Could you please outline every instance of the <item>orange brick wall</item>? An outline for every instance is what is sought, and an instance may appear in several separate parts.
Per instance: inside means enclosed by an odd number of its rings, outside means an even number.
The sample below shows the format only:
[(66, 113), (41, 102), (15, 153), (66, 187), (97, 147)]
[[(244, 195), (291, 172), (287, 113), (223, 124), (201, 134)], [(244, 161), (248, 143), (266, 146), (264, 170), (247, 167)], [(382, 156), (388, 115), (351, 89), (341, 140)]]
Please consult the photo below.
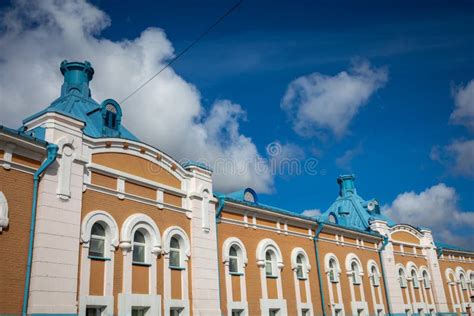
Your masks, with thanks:
[[(325, 270), (325, 266), (324, 258), (326, 254), (333, 253), (338, 259), (341, 270), (340, 280), (343, 300), (346, 315), (351, 315), (352, 313), (350, 302), (351, 302), (350, 285), (345, 266), (346, 257), (350, 253), (357, 255), (361, 263), (364, 274), (362, 278), (365, 298), (367, 302), (370, 315), (375, 314), (370, 286), (369, 274), (367, 270), (367, 264), (370, 259), (374, 260), (377, 264), (380, 274), (381, 272), (381, 265), (377, 251), (370, 251), (365, 249), (341, 245), (337, 245), (331, 242), (319, 241), (320, 261), (324, 292), (328, 314), (330, 315), (331, 311), (328, 306), (329, 300), (329, 290)], [(382, 294), (385, 291), (382, 277), (380, 281), (382, 288)], [(356, 288), (356, 297), (359, 297), (360, 290)], [(385, 309), (387, 312), (387, 306), (384, 295), (384, 301)], [(367, 246), (373, 243), (366, 242)], [(332, 291), (335, 293), (336, 286)]]
[[(309, 263), (312, 267), (309, 275), (312, 301), (315, 314), (321, 313), (321, 304), (319, 296), (319, 288), (314, 251), (314, 244), (311, 238), (297, 237), (259, 229), (247, 228), (227, 223), (220, 223), (218, 226), (218, 256), (220, 276), (221, 292), (221, 307), (223, 314), (227, 314), (226, 288), (224, 270), (224, 265), (222, 261), (222, 247), (225, 240), (230, 237), (237, 237), (242, 241), (246, 249), (248, 261), (245, 271), (249, 315), (260, 315), (260, 307), (261, 289), (259, 268), (256, 263), (256, 249), (258, 244), (262, 239), (269, 238), (273, 239), (279, 246), (283, 256), (284, 267), (281, 273), (282, 277), (282, 282), (283, 296), (287, 301), (288, 315), (295, 315), (297, 313), (295, 285), (294, 280), (294, 273), (291, 268), (291, 251), (296, 247), (300, 247), (304, 249), (308, 255)], [(267, 281), (269, 298), (272, 294), (272, 288), (276, 288), (270, 279)]]
[(0, 314), (20, 314), (22, 301), (25, 278), (27, 259), (27, 252), (29, 240), (29, 232), (33, 191), (33, 175), (13, 170), (8, 171), (0, 167), (0, 189), (4, 194), (8, 202), (9, 208), (9, 226), (0, 233), (0, 251), (1, 255), (0, 274)]
[[(148, 215), (156, 222), (161, 234), (170, 226), (180, 226), (190, 237), (190, 221), (185, 214), (165, 209), (161, 210), (154, 206), (128, 200), (127, 199), (121, 200), (114, 196), (90, 190), (86, 190), (83, 194), (82, 215), (82, 219), (90, 212), (96, 210), (103, 210), (109, 213), (114, 218), (117, 223), (119, 231), (127, 218), (131, 215), (137, 213), (142, 213)], [(114, 268), (114, 313), (118, 313), (117, 305), (118, 301), (118, 294), (122, 292), (123, 262), (122, 250), (117, 249), (115, 253)], [(157, 262), (157, 294), (163, 295), (163, 257), (159, 256)], [(191, 281), (191, 269), (188, 269), (189, 277), (189, 296), (192, 300)], [(134, 283), (138, 292), (144, 291), (142, 288), (138, 289), (138, 286)], [(138, 275), (144, 271), (136, 271), (133, 276)], [(191, 259), (188, 266), (191, 267)]]

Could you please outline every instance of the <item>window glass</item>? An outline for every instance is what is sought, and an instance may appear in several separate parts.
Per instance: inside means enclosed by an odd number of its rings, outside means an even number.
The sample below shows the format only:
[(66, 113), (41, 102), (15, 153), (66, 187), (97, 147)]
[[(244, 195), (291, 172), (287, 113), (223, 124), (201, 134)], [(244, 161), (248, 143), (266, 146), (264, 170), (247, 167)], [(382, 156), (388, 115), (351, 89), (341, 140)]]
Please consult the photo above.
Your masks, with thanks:
[(298, 279), (299, 278), (300, 279), (306, 278), (305, 277), (304, 265), (303, 263), (302, 254), (298, 255), (296, 260), (297, 266), (297, 270), (296, 270)]
[(170, 316), (180, 316), (182, 314), (182, 310), (184, 309), (181, 308), (170, 308)]
[(91, 234), (93, 235), (105, 237), (105, 231), (102, 225), (98, 223), (95, 223), (92, 228), (91, 230)]
[(424, 286), (426, 289), (430, 288), (430, 282), (428, 274), (426, 271), (423, 271), (423, 280)]
[(176, 237), (172, 237), (170, 241), (170, 261), (169, 263), (170, 267), (181, 267), (180, 249), (180, 245), (178, 240)]
[(412, 270), (411, 275), (412, 280), (413, 284), (414, 289), (415, 288), (419, 288), (419, 282), (417, 274), (415, 270)]
[(239, 272), (238, 255), (237, 251), (235, 247), (236, 246), (232, 246), (229, 251), (229, 272), (232, 273), (237, 273)]
[(244, 194), (244, 201), (255, 203), (255, 199), (253, 194), (249, 191), (246, 191)]
[(274, 264), (273, 260), (273, 256), (271, 251), (269, 249), (266, 253), (266, 260), (265, 264), (266, 270), (266, 275), (269, 276), (274, 276), (274, 269), (273, 264)]
[(143, 308), (132, 308), (132, 316), (145, 316), (145, 309)]
[(243, 310), (239, 309), (233, 309), (231, 313), (231, 316), (242, 316), (243, 314)]
[(460, 277), (460, 281), (462, 290), (467, 290), (467, 284), (466, 279), (463, 273), (462, 275), (461, 273)]
[(280, 310), (278, 309), (270, 309), (269, 312), (269, 316), (279, 316), (280, 314)]
[(102, 225), (98, 223), (95, 223), (92, 228), (91, 231), (91, 236), (89, 248), (89, 256), (98, 257), (104, 257), (105, 239), (105, 231)]
[(360, 284), (360, 272), (358, 264), (354, 260), (351, 265), (352, 273), (352, 278), (353, 284)]
[(378, 272), (376, 267), (372, 265), (371, 272), (373, 284), (373, 286), (378, 286), (380, 285), (380, 281)]
[(336, 283), (338, 282), (338, 278), (337, 265), (335, 260), (334, 259), (330, 259), (329, 264), (329, 277), (331, 282)]
[(106, 106), (105, 121), (105, 125), (110, 128), (115, 129), (117, 128), (117, 111), (113, 104), (107, 104)]
[(145, 246), (146, 246), (145, 242), (145, 238), (142, 232), (141, 232), (137, 230), (135, 233), (134, 237), (133, 254), (133, 262), (140, 263), (145, 263)]
[(399, 269), (399, 279), (400, 285), (402, 288), (406, 288), (407, 286), (407, 282), (404, 270), (403, 269)]
[(93, 307), (87, 307), (86, 310), (86, 316), (101, 316), (101, 308)]

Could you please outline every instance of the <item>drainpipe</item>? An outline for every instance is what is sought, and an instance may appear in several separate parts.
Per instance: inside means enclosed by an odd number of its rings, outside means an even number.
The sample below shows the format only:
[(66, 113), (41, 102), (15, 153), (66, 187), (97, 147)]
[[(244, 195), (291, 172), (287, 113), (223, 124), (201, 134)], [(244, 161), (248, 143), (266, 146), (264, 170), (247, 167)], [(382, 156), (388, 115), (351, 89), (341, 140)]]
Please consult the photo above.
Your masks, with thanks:
[(319, 286), (321, 301), (323, 316), (326, 316), (324, 293), (321, 274), (320, 262), (319, 257), (318, 240), (319, 236), (323, 229), (325, 224), (324, 222), (319, 222), (318, 220), (318, 227), (316, 231), (315, 235), (313, 238), (315, 251), (316, 259), (317, 272), (318, 274)]
[(438, 260), (442, 255), (443, 253), (443, 248), (441, 247), (437, 247), (436, 251), (437, 255)]
[(29, 235), (29, 239), (28, 254), (26, 271), (24, 291), (23, 297), (22, 312), (22, 316), (27, 316), (28, 301), (29, 295), (29, 291), (31, 272), (34, 238), (36, 219), (37, 198), (39, 182), (41, 174), (56, 160), (56, 156), (58, 151), (58, 147), (54, 144), (47, 144), (47, 158), (35, 173), (33, 178), (34, 182), (33, 193), (33, 197), (31, 213), (31, 221)]
[(379, 260), (381, 264), (382, 275), (384, 283), (384, 291), (387, 303), (387, 304), (389, 315), (392, 315), (390, 299), (388, 292), (387, 282), (386, 281), (386, 277), (383, 260), (382, 259), (382, 251), (384, 251), (387, 244), (388, 244), (389, 240), (387, 236), (384, 236), (382, 244), (379, 250), (378, 249)]
[(223, 315), (221, 303), (221, 282), (220, 269), (221, 271), (220, 264), (219, 252), (218, 231), (218, 224), (223, 208), (225, 204), (224, 198), (218, 198), (218, 204), (215, 217), (215, 229), (216, 233), (217, 255), (218, 280), (218, 284), (219, 292), (218, 290), (219, 307), (221, 311), (221, 315)]

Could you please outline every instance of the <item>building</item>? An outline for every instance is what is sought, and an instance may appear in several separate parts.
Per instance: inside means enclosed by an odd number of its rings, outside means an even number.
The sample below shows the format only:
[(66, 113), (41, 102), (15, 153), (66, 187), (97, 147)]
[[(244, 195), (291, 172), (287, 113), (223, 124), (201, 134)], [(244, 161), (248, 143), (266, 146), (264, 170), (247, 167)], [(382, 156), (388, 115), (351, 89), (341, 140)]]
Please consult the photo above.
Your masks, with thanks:
[(249, 188), (229, 194), (214, 192), (210, 169), (198, 163), (181, 164), (165, 153), (142, 142), (121, 124), (122, 112), (118, 103), (110, 98), (99, 103), (92, 98), (89, 86), (95, 72), (89, 63), (63, 61), (60, 68), (64, 78), (60, 97), (43, 110), (25, 119), (20, 129), (0, 128), (0, 311), (0, 315), (212, 315), (242, 316), (247, 315), (351, 315), (460, 314), (470, 308), (474, 287), (474, 252), (434, 242), (430, 229), (395, 223), (381, 214), (377, 200), (365, 200), (356, 192), (354, 175), (342, 176), (338, 179), (339, 193), (334, 203), (317, 219), (259, 203), (257, 192)]

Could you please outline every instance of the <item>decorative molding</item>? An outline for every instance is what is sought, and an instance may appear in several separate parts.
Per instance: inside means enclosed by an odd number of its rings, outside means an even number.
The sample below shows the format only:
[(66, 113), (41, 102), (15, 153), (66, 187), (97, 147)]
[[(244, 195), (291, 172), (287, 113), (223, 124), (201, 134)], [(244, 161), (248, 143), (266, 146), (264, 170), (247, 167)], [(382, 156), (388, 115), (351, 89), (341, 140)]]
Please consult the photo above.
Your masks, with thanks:
[(119, 244), (119, 237), (118, 226), (114, 218), (110, 214), (105, 211), (100, 210), (96, 210), (91, 212), (86, 215), (82, 221), (81, 230), (81, 243), (89, 243), (91, 235), (91, 230), (93, 225), (98, 222), (101, 222), (105, 224), (106, 236), (110, 237), (108, 240), (112, 249), (116, 248)]
[(8, 227), (9, 223), (9, 211), (7, 199), (2, 191), (0, 191), (0, 232), (2, 232), (2, 230)]
[[(178, 235), (179, 236), (180, 246), (182, 246), (186, 257), (190, 257), (191, 255), (191, 251), (190, 242), (188, 237), (186, 233), (181, 227), (175, 226), (171, 226), (166, 229), (163, 234), (163, 249), (162, 251), (164, 254), (168, 254), (170, 250), (170, 246), (171, 238), (176, 235)], [(182, 258), (186, 261), (187, 261), (187, 258)]]
[(257, 264), (260, 266), (265, 266), (265, 257), (266, 251), (270, 249), (273, 250), (276, 256), (277, 266), (280, 269), (282, 269), (284, 265), (283, 262), (283, 257), (280, 249), (277, 243), (273, 240), (269, 238), (268, 238), (261, 240), (258, 245), (256, 250), (256, 254)]
[(133, 235), (137, 229), (143, 229), (147, 231), (149, 235), (151, 243), (151, 251), (153, 254), (157, 254), (161, 253), (161, 235), (159, 230), (154, 220), (147, 215), (138, 213), (130, 216), (126, 219), (122, 226), (121, 233), (121, 238), (120, 247), (125, 250), (126, 249), (130, 250), (132, 246)]

